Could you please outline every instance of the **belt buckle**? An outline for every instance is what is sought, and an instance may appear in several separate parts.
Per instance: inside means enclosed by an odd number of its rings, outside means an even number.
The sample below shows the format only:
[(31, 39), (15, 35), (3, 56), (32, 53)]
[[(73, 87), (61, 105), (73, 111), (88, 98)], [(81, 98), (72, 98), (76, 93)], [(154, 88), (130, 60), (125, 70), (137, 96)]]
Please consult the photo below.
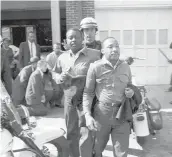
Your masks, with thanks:
[(112, 103), (112, 106), (116, 105), (114, 104), (116, 103)]

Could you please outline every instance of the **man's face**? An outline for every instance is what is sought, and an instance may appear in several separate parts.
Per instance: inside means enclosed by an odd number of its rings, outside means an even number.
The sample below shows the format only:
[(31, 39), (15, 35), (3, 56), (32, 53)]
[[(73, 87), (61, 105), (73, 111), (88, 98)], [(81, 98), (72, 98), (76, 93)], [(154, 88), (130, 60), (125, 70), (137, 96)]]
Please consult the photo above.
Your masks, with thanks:
[(34, 33), (29, 33), (28, 36), (28, 40), (31, 42), (35, 42), (35, 37)]
[(106, 59), (110, 61), (111, 62), (117, 61), (119, 58), (120, 54), (120, 50), (118, 42), (114, 39), (110, 39), (112, 38), (108, 39), (103, 43), (102, 53), (105, 55)]
[(75, 52), (79, 51), (82, 47), (82, 41), (83, 41), (81, 33), (78, 31), (71, 30), (69, 31), (68, 31), (66, 36), (67, 40), (66, 38), (67, 44), (68, 46), (69, 44), (69, 48), (74, 52)]
[(94, 42), (96, 34), (96, 29), (94, 28), (85, 28), (83, 29), (84, 39), (86, 43), (90, 43)]
[(56, 44), (53, 46), (54, 53), (55, 52), (57, 54), (59, 54), (61, 51), (61, 46)]

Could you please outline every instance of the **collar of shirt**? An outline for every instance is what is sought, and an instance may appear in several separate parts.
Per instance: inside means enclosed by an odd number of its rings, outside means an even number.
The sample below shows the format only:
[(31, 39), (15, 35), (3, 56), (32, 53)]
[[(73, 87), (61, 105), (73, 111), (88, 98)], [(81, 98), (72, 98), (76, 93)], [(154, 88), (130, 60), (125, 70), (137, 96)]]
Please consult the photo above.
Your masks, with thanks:
[(87, 48), (85, 47), (80, 50), (75, 54), (70, 50), (69, 51), (70, 56), (73, 57), (77, 58), (81, 55), (79, 54), (84, 54), (85, 56), (87, 52)]
[(117, 62), (114, 67), (108, 60), (107, 60), (105, 56), (104, 55), (102, 59), (104, 63), (109, 65), (113, 68), (114, 68), (115, 70), (120, 63), (120, 61), (119, 58)]

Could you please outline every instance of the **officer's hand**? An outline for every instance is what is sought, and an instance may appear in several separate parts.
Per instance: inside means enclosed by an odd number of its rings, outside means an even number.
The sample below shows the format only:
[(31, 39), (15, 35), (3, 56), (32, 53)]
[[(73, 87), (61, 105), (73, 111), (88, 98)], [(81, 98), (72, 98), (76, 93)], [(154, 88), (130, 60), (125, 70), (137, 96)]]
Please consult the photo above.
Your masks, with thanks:
[(132, 57), (128, 57), (126, 60), (127, 64), (131, 65), (132, 63), (133, 65), (134, 59)]
[(130, 88), (125, 88), (125, 94), (127, 98), (130, 98), (134, 95), (134, 91)]
[(98, 131), (97, 125), (96, 122), (93, 117), (89, 115), (85, 115), (86, 121), (86, 126), (87, 126), (89, 130), (94, 131)]

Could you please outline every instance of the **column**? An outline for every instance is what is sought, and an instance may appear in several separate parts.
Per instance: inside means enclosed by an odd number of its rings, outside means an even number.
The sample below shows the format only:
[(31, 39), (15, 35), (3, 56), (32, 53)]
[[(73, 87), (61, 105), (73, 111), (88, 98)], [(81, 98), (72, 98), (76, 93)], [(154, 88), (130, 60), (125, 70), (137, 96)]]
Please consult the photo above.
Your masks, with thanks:
[(52, 44), (56, 43), (57, 42), (61, 42), (61, 38), (60, 23), (60, 4), (59, 0), (53, 1), (51, 0), (51, 17), (52, 33)]

